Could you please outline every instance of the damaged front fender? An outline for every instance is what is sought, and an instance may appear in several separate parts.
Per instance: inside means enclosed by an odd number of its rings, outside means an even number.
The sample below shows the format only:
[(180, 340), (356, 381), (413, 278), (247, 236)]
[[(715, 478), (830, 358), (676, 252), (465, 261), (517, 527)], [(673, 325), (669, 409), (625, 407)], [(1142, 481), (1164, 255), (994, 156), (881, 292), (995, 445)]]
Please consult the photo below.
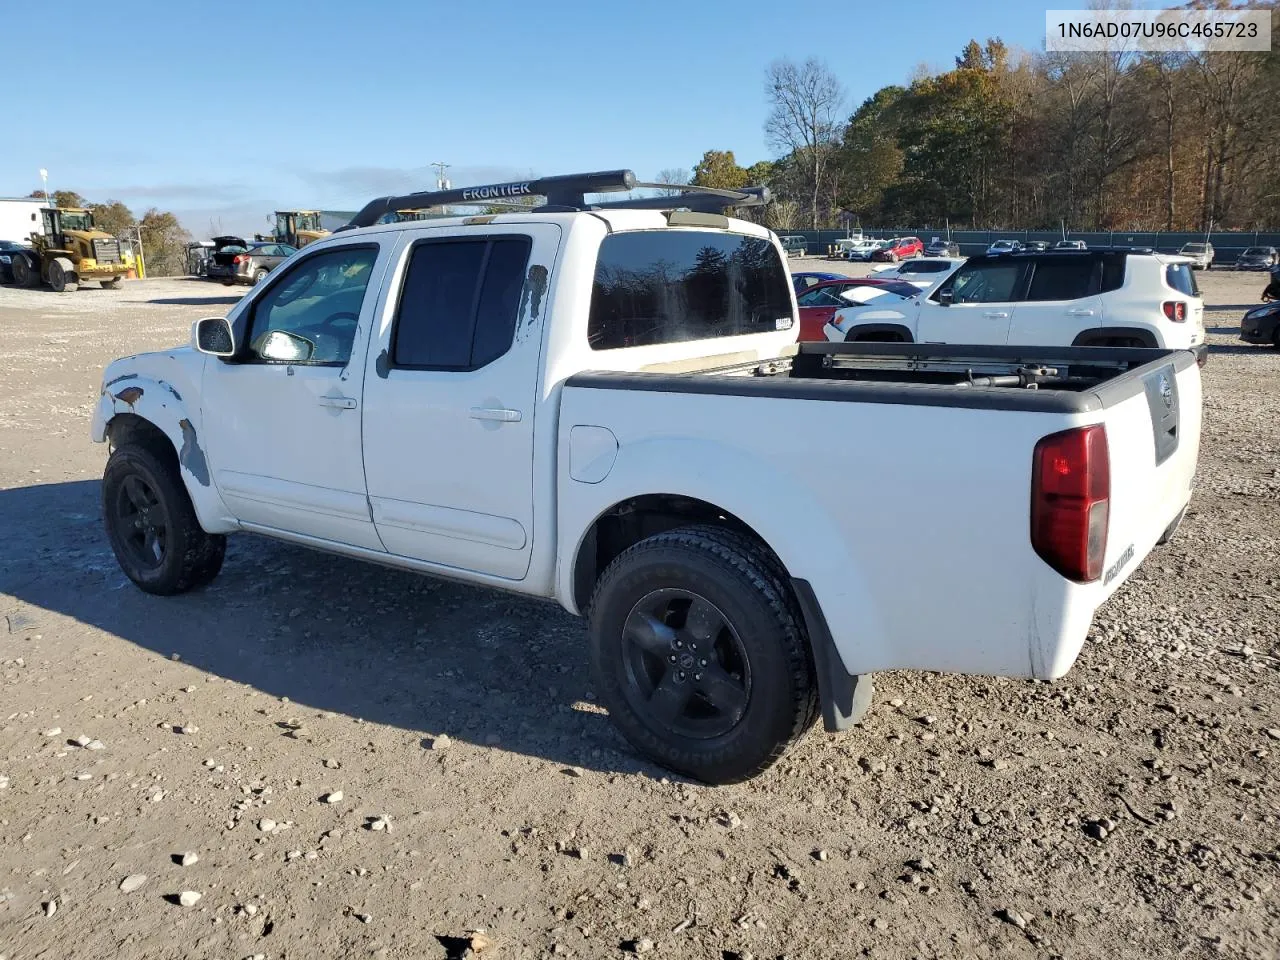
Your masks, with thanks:
[(171, 442), (179, 464), (180, 473), (202, 527), (209, 533), (227, 533), (238, 529), (238, 525), (212, 483), (211, 472), (198, 430), (198, 419), (187, 408), (181, 393), (170, 382), (138, 373), (126, 373), (114, 377), (104, 383), (94, 411), (90, 436), (96, 443), (109, 440), (112, 421), (123, 414), (138, 417), (158, 429)]

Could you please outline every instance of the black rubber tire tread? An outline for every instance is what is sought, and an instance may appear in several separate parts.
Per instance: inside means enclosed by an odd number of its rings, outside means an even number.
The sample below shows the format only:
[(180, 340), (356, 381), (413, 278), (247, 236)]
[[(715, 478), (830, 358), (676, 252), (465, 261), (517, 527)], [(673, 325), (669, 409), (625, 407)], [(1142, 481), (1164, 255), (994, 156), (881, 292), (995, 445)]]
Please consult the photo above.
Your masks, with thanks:
[[(202, 529), (178, 471), (176, 458), (166, 458), (148, 444), (132, 443), (115, 448), (105, 467), (102, 488), (102, 509), (109, 542), (124, 573), (144, 592), (162, 596), (176, 595), (207, 585), (218, 575), (225, 557), (226, 539), (224, 535), (210, 534)], [(117, 484), (132, 472), (140, 473), (155, 493), (166, 514), (170, 539), (167, 545), (164, 564), (154, 572), (140, 569), (119, 545), (111, 524), (112, 504)]]
[[(764, 566), (772, 578), (772, 587), (787, 605), (792, 618), (799, 628), (803, 639), (810, 678), (816, 678), (816, 669), (803, 612), (790, 586), (790, 578), (779, 558), (756, 538), (747, 533), (725, 527), (706, 525), (695, 525), (683, 529), (697, 532), (709, 539), (717, 541), (728, 549), (756, 557)], [(813, 726), (822, 713), (815, 679), (811, 684), (813, 694), (810, 699), (808, 716), (803, 720), (801, 729), (796, 735), (797, 739)]]
[[(752, 538), (711, 525), (692, 525), (656, 534), (631, 546), (614, 559), (598, 581), (589, 608), (590, 660), (597, 692), (621, 732), (638, 751), (666, 767), (708, 783), (725, 784), (747, 780), (771, 766), (811, 727), (818, 713), (816, 682), (810, 651), (797, 604), (782, 575), (780, 564)], [(754, 608), (752, 616), (734, 624), (753, 661), (753, 689), (746, 715), (734, 730), (713, 742), (659, 736), (637, 716), (624, 695), (617, 675), (621, 626), (639, 590), (622, 581), (645, 577), (648, 567), (658, 576), (652, 587), (661, 583), (694, 589), (693, 583), (672, 583), (671, 566), (683, 566), (695, 577), (703, 577), (719, 597), (707, 597), (722, 607)], [(757, 657), (778, 661), (765, 670)], [(764, 623), (767, 634), (748, 639)], [(766, 647), (751, 651), (752, 643)]]

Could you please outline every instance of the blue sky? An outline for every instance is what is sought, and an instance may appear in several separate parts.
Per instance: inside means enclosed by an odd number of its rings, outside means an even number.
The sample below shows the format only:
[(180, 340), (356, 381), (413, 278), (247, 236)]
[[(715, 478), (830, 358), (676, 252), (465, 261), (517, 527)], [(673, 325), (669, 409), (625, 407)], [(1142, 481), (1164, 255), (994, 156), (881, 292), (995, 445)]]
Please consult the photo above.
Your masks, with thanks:
[[(694, 2), (473, 2), (236, 0), (159, 4), (139, 0), (83, 23), (37, 3), (8, 3), (0, 36), (0, 71), (7, 75), (3, 87), (27, 106), (20, 121), (0, 124), (0, 196), (22, 196), (39, 185), (38, 169), (48, 168), (51, 189), (76, 189), (92, 201), (119, 199), (139, 214), (150, 205), (175, 211), (196, 236), (267, 229), (266, 213), (278, 208), (354, 209), (378, 194), (432, 187), (431, 161), (447, 161), (455, 186), (526, 176), (629, 167), (645, 180), (667, 167), (692, 167), (707, 148), (732, 149), (743, 164), (770, 156), (764, 140), (763, 70), (774, 57), (826, 60), (848, 89), (850, 110), (883, 84), (905, 82), (916, 66), (946, 67), (968, 39), (999, 35), (1011, 46), (1042, 50), (1046, 7), (1026, 0), (896, 0), (886, 3)], [(48, 28), (57, 34), (52, 46), (42, 38)]]

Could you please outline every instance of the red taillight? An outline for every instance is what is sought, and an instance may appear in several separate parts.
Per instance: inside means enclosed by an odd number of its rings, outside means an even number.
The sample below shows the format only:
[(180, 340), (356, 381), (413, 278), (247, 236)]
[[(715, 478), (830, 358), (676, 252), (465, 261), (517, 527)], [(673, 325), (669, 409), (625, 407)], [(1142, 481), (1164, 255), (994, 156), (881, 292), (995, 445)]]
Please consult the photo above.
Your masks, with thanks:
[(239, 264), (245, 262), (250, 258), (244, 254), (238, 254), (233, 259), (233, 264)]
[(1185, 322), (1187, 314), (1187, 304), (1182, 301), (1164, 301), (1162, 305), (1163, 312), (1168, 319), (1174, 322)]
[(1106, 432), (1104, 425), (1093, 425), (1046, 436), (1037, 443), (1033, 456), (1031, 512), (1031, 542), (1037, 554), (1063, 576), (1078, 582), (1093, 582), (1101, 576), (1106, 546), (1109, 518), (1110, 472)]

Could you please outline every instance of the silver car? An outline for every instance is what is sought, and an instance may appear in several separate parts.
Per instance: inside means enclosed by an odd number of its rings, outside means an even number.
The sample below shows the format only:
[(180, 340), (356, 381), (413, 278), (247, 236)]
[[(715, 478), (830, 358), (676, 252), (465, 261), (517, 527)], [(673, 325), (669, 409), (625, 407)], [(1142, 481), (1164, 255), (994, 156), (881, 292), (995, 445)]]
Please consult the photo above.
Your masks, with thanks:
[(240, 283), (251, 284), (261, 283), (270, 272), (296, 251), (296, 247), (270, 241), (222, 245), (209, 259), (205, 274), (211, 279), (220, 279), (226, 284)]
[(1187, 243), (1178, 251), (1180, 255), (1189, 258), (1192, 262), (1192, 269), (1206, 270), (1211, 268), (1215, 254), (1212, 243)]

